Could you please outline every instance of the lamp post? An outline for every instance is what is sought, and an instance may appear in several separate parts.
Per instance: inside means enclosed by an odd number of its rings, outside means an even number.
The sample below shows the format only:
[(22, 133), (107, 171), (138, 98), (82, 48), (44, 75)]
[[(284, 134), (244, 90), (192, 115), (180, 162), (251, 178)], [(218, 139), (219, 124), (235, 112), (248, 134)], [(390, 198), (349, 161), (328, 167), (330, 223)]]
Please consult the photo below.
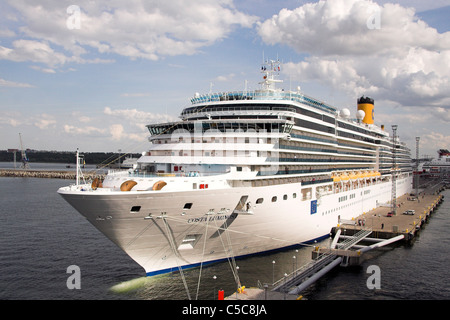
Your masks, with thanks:
[(273, 269), (272, 267), (273, 271), (272, 284), (274, 284), (275, 283), (274, 278), (274, 274), (275, 260), (273, 260), (272, 263)]
[(396, 133), (398, 126), (396, 125), (392, 125), (393, 134), (392, 149), (392, 213), (395, 217), (397, 211), (396, 196), (396, 179), (397, 175), (396, 152), (396, 144), (397, 138)]
[(293, 274), (296, 273), (297, 268), (296, 267), (296, 257), (294, 254), (293, 259)]
[(213, 300), (217, 299), (214, 297), (216, 297), (215, 292), (216, 294), (216, 281), (215, 281), (217, 278), (214, 274), (213, 278), (214, 282), (214, 286), (213, 299)]
[(420, 137), (416, 137), (416, 173), (415, 178), (416, 196), (419, 202), (419, 196), (418, 192), (419, 186), (419, 145)]
[(286, 272), (284, 275), (284, 291), (283, 289), (284, 293), (284, 300), (286, 300), (286, 290), (287, 292), (286, 285), (286, 280), (288, 275), (287, 274)]

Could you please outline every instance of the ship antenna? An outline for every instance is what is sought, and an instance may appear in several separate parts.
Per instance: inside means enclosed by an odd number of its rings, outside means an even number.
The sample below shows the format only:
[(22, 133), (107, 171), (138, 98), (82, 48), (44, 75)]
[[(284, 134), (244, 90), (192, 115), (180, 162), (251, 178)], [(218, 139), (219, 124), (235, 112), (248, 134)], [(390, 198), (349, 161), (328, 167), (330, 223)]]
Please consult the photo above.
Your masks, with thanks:
[(83, 161), (84, 163), (84, 155), (81, 155), (80, 157), (79, 150), (77, 147), (76, 156), (76, 184), (77, 186), (80, 185), (80, 178), (82, 178), (84, 183), (86, 183), (84, 179), (84, 176), (81, 169), (80, 162)]
[(261, 84), (263, 90), (275, 90), (275, 84), (278, 83), (282, 83), (283, 81), (275, 78), (277, 75), (278, 77), (281, 70), (281, 63), (278, 59), (276, 60), (268, 60), (264, 62), (261, 68), (261, 73), (265, 74), (264, 75), (263, 77), (264, 81), (263, 81), (258, 84)]
[(79, 183), (79, 169), (80, 171), (79, 166), (79, 151), (77, 147), (76, 156), (76, 184), (78, 187)]

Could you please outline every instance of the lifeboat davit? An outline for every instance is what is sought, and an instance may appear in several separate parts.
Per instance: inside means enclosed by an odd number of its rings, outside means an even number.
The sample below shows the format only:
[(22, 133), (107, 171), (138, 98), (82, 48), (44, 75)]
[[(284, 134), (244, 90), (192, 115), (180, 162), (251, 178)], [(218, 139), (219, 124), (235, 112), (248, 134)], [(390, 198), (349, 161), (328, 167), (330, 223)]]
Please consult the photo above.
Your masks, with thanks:
[(153, 191), (157, 191), (162, 189), (167, 183), (164, 181), (159, 181), (155, 183), (152, 188)]
[(132, 180), (128, 180), (124, 182), (123, 182), (120, 187), (120, 190), (123, 191), (129, 191), (138, 183)]

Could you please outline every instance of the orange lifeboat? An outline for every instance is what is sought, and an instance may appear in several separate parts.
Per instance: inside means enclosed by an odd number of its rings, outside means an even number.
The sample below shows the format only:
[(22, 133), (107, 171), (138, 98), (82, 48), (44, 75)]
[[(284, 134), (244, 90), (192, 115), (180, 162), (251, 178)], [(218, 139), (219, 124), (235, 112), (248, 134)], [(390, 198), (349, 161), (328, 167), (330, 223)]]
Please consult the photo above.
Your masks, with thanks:
[(129, 191), (138, 183), (132, 180), (128, 180), (124, 182), (123, 182), (120, 187), (120, 190), (123, 191)]
[(161, 181), (156, 182), (153, 186), (152, 189), (153, 191), (157, 191), (162, 189), (166, 184), (167, 186), (167, 183), (166, 182), (161, 180)]
[(100, 178), (95, 178), (92, 183), (91, 186), (93, 190), (97, 190), (95, 189), (100, 188), (104, 187), (102, 185), (102, 180), (98, 179)]

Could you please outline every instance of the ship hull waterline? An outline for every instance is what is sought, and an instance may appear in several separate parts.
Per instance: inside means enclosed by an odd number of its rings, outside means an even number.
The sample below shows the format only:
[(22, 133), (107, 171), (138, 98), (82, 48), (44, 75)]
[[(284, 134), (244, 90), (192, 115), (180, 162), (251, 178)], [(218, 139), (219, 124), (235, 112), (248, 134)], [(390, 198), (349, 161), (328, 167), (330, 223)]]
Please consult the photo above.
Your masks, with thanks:
[[(325, 194), (317, 198), (315, 191), (321, 184), (313, 186), (310, 198), (306, 199), (302, 198), (302, 184), (296, 183), (270, 186), (172, 192), (157, 191), (103, 192), (88, 192), (72, 191), (68, 188), (62, 188), (57, 192), (96, 228), (144, 268), (146, 274), (150, 276), (225, 260), (232, 257), (236, 258), (263, 253), (308, 243), (328, 236), (332, 228), (338, 224), (341, 219), (350, 219), (390, 201), (392, 184), (388, 181), (342, 192)], [(397, 195), (408, 193), (411, 186), (411, 176), (397, 180)], [(252, 205), (251, 213), (233, 210), (244, 195)], [(263, 203), (258, 203), (258, 199), (263, 199)]]

